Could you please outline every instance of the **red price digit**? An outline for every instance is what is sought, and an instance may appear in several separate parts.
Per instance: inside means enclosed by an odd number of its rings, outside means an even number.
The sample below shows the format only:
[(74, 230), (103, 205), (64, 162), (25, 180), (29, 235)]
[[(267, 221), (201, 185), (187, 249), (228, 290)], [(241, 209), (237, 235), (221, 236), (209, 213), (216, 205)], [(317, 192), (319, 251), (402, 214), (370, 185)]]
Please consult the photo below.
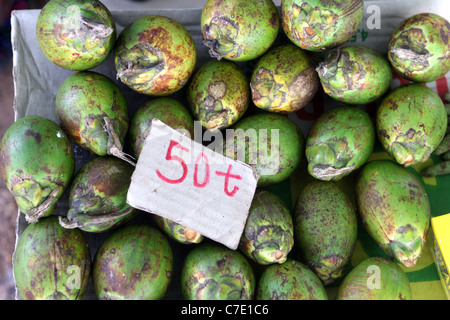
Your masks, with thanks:
[[(210, 172), (208, 159), (206, 155), (202, 152), (197, 156), (197, 157), (195, 161), (194, 174), (194, 186), (199, 187), (201, 188), (206, 186), (209, 183), (210, 179)], [(205, 174), (204, 181), (201, 183), (198, 182), (198, 168), (201, 158), (204, 158), (205, 162)]]
[(156, 170), (156, 174), (157, 174), (159, 178), (168, 183), (173, 184), (181, 183), (186, 178), (188, 171), (187, 165), (186, 164), (183, 159), (175, 155), (171, 155), (173, 147), (176, 147), (184, 151), (189, 152), (189, 149), (188, 149), (177, 142), (178, 141), (171, 140), (167, 151), (165, 159), (170, 161), (171, 160), (177, 161), (181, 164), (183, 171), (182, 176), (178, 179), (171, 179), (161, 174), (159, 170)]
[[(177, 179), (172, 179), (165, 176), (157, 169), (156, 172), (157, 176), (164, 181), (171, 184), (176, 184), (180, 183), (184, 181), (188, 173), (188, 168), (184, 160), (178, 156), (172, 154), (173, 148), (178, 148), (184, 151), (188, 152), (191, 150), (181, 145), (178, 141), (171, 140), (166, 154), (165, 159), (169, 161), (175, 161), (179, 163), (183, 171), (181, 177)], [(194, 168), (193, 183), (195, 187), (202, 188), (209, 184), (210, 180), (210, 170), (208, 156), (202, 152), (198, 154), (198, 155), (195, 161)], [(228, 168), (227, 172), (215, 171), (216, 176), (224, 176), (224, 191), (227, 196), (233, 197), (239, 189), (238, 185), (233, 187), (231, 191), (229, 189), (230, 179), (242, 180), (241, 175), (231, 174), (232, 167), (231, 163)], [(198, 176), (199, 164), (202, 159), (204, 160), (205, 168), (204, 177), (202, 182), (200, 184)]]

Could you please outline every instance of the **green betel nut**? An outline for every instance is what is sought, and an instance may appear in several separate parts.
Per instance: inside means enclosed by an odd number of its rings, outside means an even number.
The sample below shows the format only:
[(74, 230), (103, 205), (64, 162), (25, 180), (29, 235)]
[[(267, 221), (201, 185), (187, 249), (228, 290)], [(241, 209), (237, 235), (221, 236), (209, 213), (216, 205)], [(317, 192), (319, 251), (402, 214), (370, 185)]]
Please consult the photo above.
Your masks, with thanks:
[(450, 69), (450, 23), (445, 19), (437, 14), (429, 13), (421, 13), (403, 20), (394, 31), (389, 41), (388, 48), (388, 57), (395, 71), (402, 77), (415, 82), (429, 82), (437, 80), (446, 74)]
[(91, 270), (91, 258), (87, 242), (82, 232), (77, 229), (66, 229), (60, 226), (56, 216), (44, 217), (36, 223), (28, 225), (19, 238), (13, 259), (13, 269), (17, 292), (23, 300), (81, 300), (85, 294), (90, 280)]
[(376, 128), (378, 137), (381, 144), (390, 156), (394, 158), (400, 165), (407, 166), (424, 162), (429, 159), (431, 153), (438, 147), (445, 135), (447, 126), (447, 116), (444, 104), (440, 98), (432, 89), (420, 84), (408, 84), (399, 87), (390, 92), (382, 101), (377, 111), (376, 118)]
[(318, 91), (319, 81), (312, 58), (307, 52), (292, 44), (288, 44), (273, 48), (261, 57), (254, 68), (251, 78), (250, 84), (252, 95), (252, 99), (255, 105), (260, 108), (268, 111), (282, 113), (288, 113), (300, 110), (309, 103)]
[(304, 137), (300, 129), (294, 121), (282, 115), (271, 113), (262, 113), (252, 115), (242, 119), (230, 129), (226, 129), (226, 138), (224, 142), (224, 155), (231, 158), (248, 164), (253, 167), (258, 177), (258, 186), (260, 187), (278, 183), (290, 177), (299, 164), (304, 152)]
[(98, 299), (103, 300), (159, 300), (164, 298), (167, 292), (173, 276), (173, 255), (171, 246), (165, 236), (156, 228), (143, 224), (130, 224), (117, 229), (105, 239), (98, 249), (93, 264), (92, 275), (94, 291)]
[(170, 97), (161, 97), (150, 100), (139, 107), (130, 120), (126, 139), (130, 153), (135, 159), (139, 158), (141, 152), (147, 136), (150, 132), (153, 119), (157, 119), (172, 128), (185, 134), (193, 139), (194, 137), (194, 121), (192, 116), (188, 109), (180, 102)]
[(338, 290), (336, 300), (411, 300), (412, 296), (410, 284), (408, 277), (401, 267), (389, 259), (377, 257), (371, 257), (363, 261), (354, 268), (350, 272), (341, 283)]
[(78, 228), (87, 232), (103, 232), (115, 228), (128, 222), (135, 216), (138, 211), (126, 203), (128, 189), (131, 182), (131, 177), (134, 170), (133, 166), (122, 160), (111, 156), (95, 157), (84, 165), (77, 173), (72, 182), (69, 193), (69, 210), (65, 218), (60, 215), (60, 224), (66, 228)]
[(27, 222), (35, 222), (42, 217), (51, 215), (55, 211), (57, 202), (70, 183), (75, 169), (75, 155), (70, 141), (62, 129), (54, 122), (44, 117), (38, 116), (25, 116), (12, 124), (5, 133), (0, 144), (0, 175), (6, 186), (14, 197), (19, 209), (25, 216)]
[(389, 61), (374, 49), (362, 46), (352, 46), (336, 49), (330, 52), (323, 62), (320, 63), (317, 70), (322, 86), (326, 94), (339, 101), (350, 104), (367, 104), (374, 101), (384, 95), (390, 87), (392, 79), (392, 71)]
[(188, 87), (187, 98), (195, 119), (199, 120), (201, 124), (205, 129), (212, 130), (220, 130), (228, 127), (232, 125), (242, 118), (248, 107), (250, 100), (250, 89), (248, 81), (243, 71), (239, 65), (231, 61), (221, 60), (222, 61), (210, 60), (200, 67), (194, 74)]
[(122, 30), (116, 42), (114, 56), (115, 66), (117, 73), (117, 78), (133, 90), (139, 93), (154, 96), (166, 96), (178, 91), (187, 83), (195, 68), (197, 53), (195, 43), (186, 28), (178, 22), (168, 17), (156, 15), (149, 15), (138, 18)]
[(107, 77), (99, 73), (91, 71), (82, 71), (73, 74), (66, 78), (59, 88), (56, 95), (55, 106), (56, 115), (61, 126), (69, 137), (77, 144), (92, 153), (100, 156), (113, 155), (121, 158), (127, 161), (128, 157), (123, 152), (123, 146), (125, 138), (129, 125), (127, 101), (121, 90), (116, 83)]
[(239, 61), (248, 61), (256, 58), (260, 56), (269, 49), (277, 37), (279, 29), (279, 18), (277, 10), (272, 0), (208, 0), (203, 8), (201, 16), (201, 27), (203, 40), (203, 44), (208, 47), (210, 56), (219, 60), (223, 58), (228, 60)]
[(355, 208), (348, 197), (335, 182), (319, 181), (315, 180), (307, 185), (302, 191), (297, 199), (293, 213), (295, 241), (298, 253), (307, 266), (320, 278), (324, 285), (328, 285), (342, 278), (352, 255), (357, 235), (357, 217)]
[(285, 262), (294, 244), (294, 228), (292, 219), (289, 208), (286, 205), (278, 196), (268, 191), (262, 190), (257, 190), (253, 199), (249, 212), (246, 224), (239, 244), (239, 248), (246, 256), (262, 265), (266, 265), (274, 263), (281, 263)]
[(281, 20), (284, 31), (289, 39), (298, 46), (304, 49), (312, 51), (321, 51), (330, 49), (338, 46), (346, 42), (357, 32), (363, 17), (364, 9), (363, 0), (345, 0), (331, 1), (309, 0), (281, 0)]
[(87, 70), (97, 66), (105, 61), (113, 49), (116, 37), (116, 29), (114, 20), (110, 12), (100, 1), (94, 0), (52, 0), (47, 2), (39, 14), (36, 26), (36, 30), (38, 43), (45, 56), (53, 63), (63, 68), (76, 71)]
[(262, 273), (259, 279), (256, 295), (256, 300), (328, 300), (328, 296), (325, 288), (318, 277), (306, 266), (295, 260), (289, 259), (282, 264), (275, 264), (267, 267)]
[(332, 180), (337, 181), (353, 172), (362, 166), (368, 159), (374, 148), (376, 138), (375, 127), (368, 113), (364, 110), (355, 106), (340, 106), (331, 109), (322, 114), (313, 124), (308, 133), (306, 140), (305, 154), (308, 162), (308, 172), (314, 177), (318, 179), (327, 181)]
[(358, 178), (356, 186), (356, 197), (358, 210), (364, 226), (373, 239), (377, 242), (386, 254), (394, 258), (405, 266), (410, 267), (414, 266), (424, 250), (425, 242), (430, 225), (430, 203), (424, 187), (414, 174), (407, 169), (390, 160), (376, 160), (367, 163), (362, 169)]
[(184, 226), (172, 220), (168, 219), (164, 217), (153, 214), (152, 218), (157, 226), (170, 238), (180, 243), (185, 244), (194, 244), (202, 242), (204, 238), (204, 236), (198, 232), (194, 230)]
[(188, 253), (183, 264), (180, 276), (181, 282), (180, 281), (181, 295), (186, 300), (249, 300), (253, 299), (255, 288), (255, 277), (251, 265), (243, 255), (237, 251), (225, 247), (221, 245), (209, 243), (205, 243), (197, 246)]

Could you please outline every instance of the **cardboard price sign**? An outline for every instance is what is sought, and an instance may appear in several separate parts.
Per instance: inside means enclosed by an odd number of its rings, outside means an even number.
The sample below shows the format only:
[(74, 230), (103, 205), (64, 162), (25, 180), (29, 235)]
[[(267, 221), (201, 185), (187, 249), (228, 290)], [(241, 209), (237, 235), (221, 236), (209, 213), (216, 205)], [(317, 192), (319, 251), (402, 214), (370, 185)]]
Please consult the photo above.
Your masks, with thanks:
[(155, 118), (152, 123), (150, 132), (142, 149), (132, 177), (126, 201), (135, 208), (167, 218), (193, 230), (232, 249), (237, 249), (247, 218), (249, 210), (256, 188), (258, 178), (252, 167), (239, 161), (235, 161), (220, 154), (187, 137)]

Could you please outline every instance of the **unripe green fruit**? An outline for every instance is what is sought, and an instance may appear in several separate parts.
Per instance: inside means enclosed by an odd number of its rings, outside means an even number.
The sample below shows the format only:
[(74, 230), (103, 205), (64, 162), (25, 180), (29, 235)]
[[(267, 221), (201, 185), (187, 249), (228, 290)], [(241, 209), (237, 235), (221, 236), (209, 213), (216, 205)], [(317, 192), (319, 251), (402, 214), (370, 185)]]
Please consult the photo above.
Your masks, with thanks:
[(304, 49), (312, 51), (322, 51), (331, 49), (344, 43), (352, 37), (356, 32), (362, 20), (364, 11), (363, 0), (324, 1), (316, 0), (282, 0), (281, 5), (281, 20), (284, 31), (290, 40), (298, 46)]
[(381, 144), (390, 156), (403, 166), (408, 166), (427, 161), (431, 154), (439, 145), (445, 135), (447, 127), (447, 116), (444, 104), (438, 95), (432, 89), (420, 84), (408, 84), (399, 87), (390, 92), (383, 100), (377, 110), (376, 119), (376, 127), (379, 140)]
[(112, 155), (125, 159), (127, 159), (123, 152), (123, 146), (126, 133), (128, 129), (128, 111), (127, 102), (121, 90), (116, 83), (102, 74), (91, 71), (82, 71), (73, 74), (66, 78), (59, 88), (56, 95), (55, 106), (56, 115), (61, 126), (70, 138), (78, 145), (94, 154), (101, 156)]
[(174, 129), (190, 135), (192, 140), (194, 137), (194, 121), (190, 112), (182, 103), (175, 99), (170, 97), (162, 97), (150, 100), (139, 107), (130, 120), (129, 131), (128, 129), (126, 140), (132, 156), (136, 159), (138, 159), (141, 152), (147, 136), (150, 133), (152, 120), (157, 119)]
[(258, 283), (258, 287), (256, 295), (256, 300), (328, 300), (327, 293), (319, 278), (307, 267), (301, 263), (291, 259), (289, 259), (282, 264), (275, 264), (267, 267), (261, 275)]
[(241, 161), (252, 166), (259, 177), (258, 182), (258, 186), (265, 186), (278, 183), (290, 177), (293, 172), (297, 168), (304, 153), (304, 137), (300, 129), (294, 121), (282, 115), (271, 113), (262, 113), (249, 116), (241, 120), (231, 128), (234, 130), (232, 135), (226, 137), (224, 144), (224, 149), (225, 155), (233, 159)]
[(137, 210), (126, 203), (128, 189), (131, 182), (131, 177), (134, 170), (133, 166), (123, 160), (110, 156), (105, 156), (95, 158), (86, 163), (77, 173), (73, 180), (69, 194), (69, 210), (65, 218), (60, 215), (60, 223), (66, 228), (79, 228), (87, 232), (104, 232), (124, 224), (132, 219), (136, 215)]
[(87, 70), (96, 67), (105, 61), (113, 49), (116, 38), (116, 29), (114, 20), (109, 10), (99, 0), (49, 0), (40, 12), (36, 25), (37, 40), (41, 49), (47, 58), (57, 65), (65, 69), (77, 71)]
[(195, 68), (197, 53), (195, 43), (186, 28), (178, 22), (168, 17), (156, 15), (147, 15), (139, 18), (123, 29), (118, 38), (115, 47), (114, 60), (118, 78), (131, 89), (139, 93), (154, 96), (166, 96), (178, 91), (187, 83)]
[(430, 227), (430, 220), (431, 216), (429, 199), (423, 186), (413, 173), (391, 160), (375, 160), (367, 163), (361, 170), (356, 185), (356, 197), (358, 210), (364, 226), (373, 239), (378, 243), (383, 251), (407, 267), (413, 267), (424, 250), (426, 237)]
[(81, 300), (86, 292), (91, 273), (91, 258), (87, 242), (82, 232), (78, 229), (66, 229), (59, 225), (57, 216), (51, 216), (40, 219), (37, 223), (29, 224), (20, 237), (14, 255), (13, 271), (17, 289), (21, 298), (27, 300)]
[(324, 113), (314, 122), (307, 135), (305, 152), (308, 163), (308, 172), (317, 179), (328, 181), (331, 180), (337, 181), (348, 175), (361, 167), (368, 159), (374, 148), (376, 136), (374, 124), (368, 113), (364, 110), (356, 106), (339, 106), (329, 110)]
[(339, 287), (336, 298), (338, 300), (411, 300), (412, 296), (410, 282), (405, 272), (394, 262), (389, 259), (375, 257), (371, 257), (363, 261), (353, 269), (349, 273), (342, 282)]
[(260, 264), (265, 265), (275, 263), (281, 263), (285, 262), (294, 244), (294, 228), (291, 214), (289, 209), (283, 201), (275, 194), (264, 190), (257, 190), (254, 196), (249, 212), (246, 224), (239, 244), (239, 248), (246, 256)]
[(70, 183), (75, 170), (75, 157), (71, 142), (62, 129), (54, 122), (42, 116), (25, 116), (12, 124), (5, 133), (0, 144), (0, 175), (6, 186), (14, 197), (19, 209), (25, 216), (27, 222), (36, 222), (42, 217), (51, 215), (55, 211), (57, 202)]
[(318, 67), (317, 70), (322, 86), (326, 94), (339, 101), (350, 104), (367, 104), (372, 102), (384, 95), (390, 87), (392, 79), (392, 74), (391, 67), (388, 60), (382, 56), (379, 52), (372, 48), (361, 46), (351, 46), (333, 50)]
[(293, 214), (294, 218), (295, 243), (302, 261), (319, 277), (324, 284), (328, 285), (342, 278), (352, 255), (357, 235), (357, 221), (356, 210), (348, 197), (335, 182), (319, 181), (315, 180), (307, 185), (302, 191), (297, 199)]
[(171, 247), (165, 236), (157, 229), (144, 224), (130, 224), (116, 230), (108, 236), (98, 249), (94, 261), (92, 272), (94, 290), (98, 298), (102, 300), (158, 300), (164, 298), (173, 276), (173, 256)]
[(231, 61), (221, 60), (222, 61), (210, 60), (200, 67), (193, 76), (189, 85), (187, 95), (188, 103), (191, 109), (195, 119), (199, 120), (204, 128), (210, 130), (220, 130), (229, 127), (241, 119), (248, 107), (250, 100), (250, 88), (246, 77), (241, 67), (237, 64)]
[(255, 278), (251, 266), (245, 257), (239, 252), (217, 244), (205, 243), (197, 246), (190, 251), (184, 261), (180, 276), (181, 280), (180, 285), (182, 297), (187, 300), (252, 300), (255, 288)]
[(219, 60), (223, 58), (228, 60), (237, 61), (248, 61), (258, 57), (268, 50), (275, 40), (278, 34), (279, 26), (279, 19), (277, 10), (274, 4), (271, 0), (224, 0), (220, 1), (212, 0), (208, 0), (203, 8), (201, 18), (201, 23), (203, 42), (209, 49), (210, 56)]
[(318, 91), (319, 82), (312, 57), (307, 52), (292, 44), (287, 44), (276, 47), (270, 50), (259, 59), (253, 71), (250, 83), (252, 94), (252, 99), (255, 105), (260, 108), (271, 112), (284, 113), (290, 113), (301, 109), (309, 103)]
[(401, 76), (409, 80), (416, 82), (429, 82), (437, 80), (446, 74), (450, 69), (450, 23), (445, 19), (437, 14), (429, 13), (420, 13), (403, 20), (397, 27), (391, 36), (388, 46), (388, 57), (395, 71)]

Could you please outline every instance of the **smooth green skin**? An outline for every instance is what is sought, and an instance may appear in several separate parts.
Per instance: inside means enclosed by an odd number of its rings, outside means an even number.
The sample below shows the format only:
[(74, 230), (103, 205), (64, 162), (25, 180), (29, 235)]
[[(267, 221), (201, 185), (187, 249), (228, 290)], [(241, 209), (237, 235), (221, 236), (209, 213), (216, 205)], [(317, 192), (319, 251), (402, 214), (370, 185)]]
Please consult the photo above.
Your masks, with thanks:
[(314, 122), (307, 135), (306, 140), (305, 153), (308, 163), (308, 171), (314, 178), (326, 181), (337, 181), (348, 175), (361, 167), (368, 159), (374, 148), (376, 138), (375, 127), (368, 113), (364, 110), (355, 106), (339, 106), (329, 110), (324, 113)]
[(249, 300), (253, 299), (255, 288), (255, 277), (251, 265), (243, 255), (239, 252), (214, 243), (205, 243), (197, 246), (188, 253), (183, 264), (180, 276), (180, 281), (181, 295), (186, 300)]
[(336, 300), (412, 300), (412, 296), (409, 279), (404, 271), (394, 262), (388, 259), (377, 257), (371, 257), (363, 261), (350, 271), (341, 283), (337, 292)]
[[(42, 51), (49, 60), (60, 67), (70, 70), (77, 71), (87, 70), (96, 67), (106, 60), (114, 47), (116, 36), (116, 29), (114, 20), (110, 12), (100, 1), (92, 0), (49, 0), (39, 14), (36, 26), (36, 30), (38, 43)], [(88, 24), (110, 29), (105, 33), (101, 36), (93, 34), (90, 31), (79, 18), (84, 19)]]
[(134, 168), (131, 164), (112, 156), (104, 156), (95, 158), (86, 163), (78, 172), (74, 178), (69, 191), (69, 210), (67, 213), (67, 218), (70, 223), (84, 231), (89, 232), (103, 232), (119, 226), (131, 220), (136, 215), (137, 210), (127, 204), (127, 194)]
[(314, 180), (304, 188), (297, 199), (293, 212), (295, 243), (299, 255), (309, 268), (320, 278), (324, 285), (328, 285), (342, 278), (353, 252), (357, 236), (357, 216), (355, 208), (348, 197), (335, 182)]
[(152, 215), (153, 219), (158, 226), (167, 236), (176, 241), (183, 244), (194, 244), (202, 242), (204, 238), (204, 236), (197, 232), (171, 220), (157, 215)]
[(283, 201), (276, 195), (268, 191), (262, 190), (257, 190), (253, 199), (249, 212), (247, 220), (239, 245), (239, 249), (249, 258), (262, 265), (266, 265), (274, 263), (281, 263), (285, 262), (289, 253), (293, 247), (294, 243), (294, 229), (292, 217), (289, 209)]
[(286, 44), (271, 49), (259, 59), (252, 73), (250, 84), (252, 95), (252, 99), (255, 105), (260, 108), (267, 111), (283, 113), (290, 113), (301, 109), (310, 102), (317, 92), (319, 85), (319, 81), (312, 58), (307, 52), (292, 44)]
[(270, 113), (261, 113), (252, 115), (244, 118), (232, 127), (233, 131), (226, 138), (224, 142), (224, 154), (228, 157), (251, 165), (259, 177), (257, 185), (260, 187), (278, 183), (288, 178), (298, 166), (303, 155), (305, 142), (303, 134), (295, 123), (290, 119), (282, 115)]
[(210, 60), (200, 67), (193, 76), (187, 90), (187, 100), (195, 119), (199, 120), (203, 127), (210, 130), (220, 130), (229, 127), (241, 119), (248, 107), (250, 100), (250, 89), (248, 81), (240, 66), (233, 62), (224, 60), (219, 61), (215, 60)]
[(331, 51), (323, 62), (319, 64), (317, 69), (321, 84), (325, 92), (335, 100), (349, 104), (367, 104), (372, 102), (384, 95), (390, 87), (392, 79), (392, 71), (389, 61), (374, 49), (363, 46), (351, 46)]
[(33, 224), (29, 224), (20, 237), (14, 254), (13, 269), (16, 286), (20, 297), (25, 300), (81, 300), (85, 294), (90, 278), (91, 267), (90, 254), (87, 242), (82, 232), (77, 229), (65, 229), (59, 225), (57, 215), (44, 218)]
[(172, 278), (173, 268), (173, 253), (167, 238), (157, 229), (145, 224), (132, 224), (121, 227), (108, 236), (98, 249), (94, 260), (92, 276), (94, 289), (99, 300), (158, 300), (164, 298)]
[(388, 44), (388, 58), (394, 69), (401, 77), (416, 82), (429, 82), (434, 81), (444, 76), (450, 69), (450, 44), (449, 40), (450, 28), (450, 23), (445, 19), (437, 14), (427, 13), (420, 13), (406, 19), (399, 24), (392, 34)]
[(346, 0), (332, 1), (310, 0), (282, 0), (280, 8), (281, 12), (281, 22), (285, 33), (292, 42), (303, 49), (317, 52), (331, 49), (340, 45), (347, 41), (357, 32), (363, 17), (364, 9), (363, 0)]
[(211, 56), (219, 60), (223, 58), (228, 60), (237, 61), (248, 61), (257, 58), (266, 52), (274, 42), (278, 34), (279, 28), (279, 18), (277, 9), (272, 0), (227, 0), (223, 1), (213, 0), (208, 0), (203, 8), (200, 20), (203, 39), (203, 43), (210, 48), (209, 52)]
[(136, 159), (138, 159), (143, 147), (145, 140), (151, 129), (151, 123), (153, 119), (158, 119), (172, 128), (189, 134), (192, 139), (194, 138), (194, 121), (192, 116), (188, 109), (179, 101), (169, 97), (161, 97), (150, 100), (139, 107), (130, 120), (126, 140), (132, 156)]
[(116, 42), (114, 57), (115, 67), (122, 82), (135, 91), (144, 94), (152, 96), (167, 96), (181, 89), (188, 81), (194, 70), (196, 64), (197, 52), (195, 44), (191, 36), (184, 26), (172, 19), (164, 16), (150, 15), (139, 18), (134, 21), (121, 32)]
[(5, 133), (0, 144), (0, 176), (15, 199), (19, 209), (25, 216), (28, 221), (34, 222), (41, 216), (50, 216), (56, 208), (56, 203), (70, 183), (75, 169), (75, 157), (71, 142), (62, 129), (54, 122), (41, 116), (25, 116), (12, 124)]
[(447, 116), (444, 104), (440, 98), (432, 89), (420, 84), (408, 84), (399, 87), (390, 92), (382, 101), (377, 111), (376, 118), (376, 128), (378, 137), (381, 144), (388, 154), (400, 164), (404, 166), (409, 166), (418, 163), (424, 162), (429, 159), (430, 155), (439, 145), (445, 135), (447, 126)]
[(107, 77), (99, 73), (91, 71), (81, 71), (73, 74), (66, 78), (59, 88), (57, 92), (55, 103), (56, 115), (61, 126), (70, 138), (77, 144), (95, 154), (101, 156), (111, 154), (111, 147), (116, 143), (105, 128), (105, 117), (109, 118), (118, 137), (121, 145), (123, 145), (128, 127), (128, 112), (126, 99), (117, 84)]
[(399, 262), (408, 267), (414, 266), (424, 249), (426, 236), (430, 227), (430, 206), (428, 197), (424, 188), (414, 174), (407, 169), (390, 160), (376, 160), (367, 163), (361, 170), (356, 185), (356, 198), (358, 210), (364, 226), (373, 239), (377, 242), (386, 254), (394, 258)]
[(282, 264), (276, 264), (268, 266), (261, 275), (258, 284), (258, 288), (256, 292), (256, 300), (329, 300), (325, 288), (316, 274), (303, 264), (295, 260), (289, 259)]

